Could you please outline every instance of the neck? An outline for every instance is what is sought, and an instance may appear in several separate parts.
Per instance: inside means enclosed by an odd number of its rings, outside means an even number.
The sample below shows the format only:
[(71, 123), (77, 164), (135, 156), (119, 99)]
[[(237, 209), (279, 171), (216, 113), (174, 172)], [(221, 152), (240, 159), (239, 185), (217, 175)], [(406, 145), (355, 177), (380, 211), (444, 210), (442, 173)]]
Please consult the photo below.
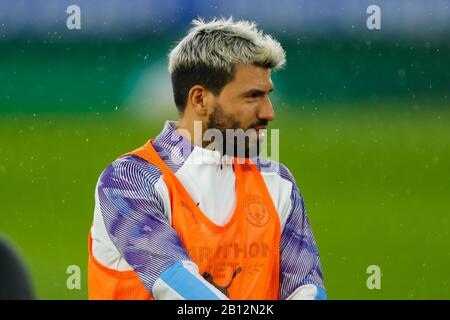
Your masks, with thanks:
[(183, 117), (179, 121), (176, 130), (180, 136), (181, 136), (192, 144), (196, 146), (204, 148), (206, 143), (203, 141), (203, 130), (204, 132), (203, 123), (201, 120), (189, 120)]

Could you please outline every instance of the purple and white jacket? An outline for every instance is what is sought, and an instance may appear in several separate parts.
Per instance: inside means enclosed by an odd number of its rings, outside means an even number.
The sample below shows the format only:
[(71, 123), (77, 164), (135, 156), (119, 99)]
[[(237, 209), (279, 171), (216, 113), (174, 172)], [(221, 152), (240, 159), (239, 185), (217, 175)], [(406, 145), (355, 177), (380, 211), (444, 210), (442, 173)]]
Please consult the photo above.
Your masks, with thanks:
[[(111, 163), (100, 175), (95, 191), (95, 209), (92, 229), (93, 255), (97, 260), (108, 268), (121, 271), (134, 270), (151, 294), (157, 299), (228, 299), (222, 293), (199, 274), (198, 268), (188, 255), (171, 223), (171, 210), (169, 193), (159, 168), (135, 156), (126, 156)], [(321, 264), (315, 240), (309, 224), (303, 199), (291, 173), (283, 165), (265, 160), (265, 165), (258, 165), (279, 216), (282, 231), (280, 245), (280, 288), (279, 299), (326, 299), (326, 294), (324, 287)], [(154, 140), (153, 145), (161, 158), (174, 173), (199, 207), (212, 222), (219, 225), (225, 225), (231, 217), (236, 202), (235, 191), (235, 175), (231, 164), (223, 162), (220, 153), (192, 145), (175, 131), (176, 122), (167, 121), (163, 130)]]

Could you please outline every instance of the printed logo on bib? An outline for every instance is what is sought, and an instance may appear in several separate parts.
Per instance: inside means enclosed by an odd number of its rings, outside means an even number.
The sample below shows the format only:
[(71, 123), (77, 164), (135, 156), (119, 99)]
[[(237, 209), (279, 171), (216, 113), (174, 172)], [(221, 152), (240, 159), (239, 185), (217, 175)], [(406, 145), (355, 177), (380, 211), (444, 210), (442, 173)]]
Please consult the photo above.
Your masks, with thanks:
[(226, 296), (229, 297), (228, 289), (230, 288), (232, 283), (234, 279), (242, 270), (241, 266), (240, 268), (239, 266), (238, 268), (234, 270), (232, 277), (231, 275), (231, 279), (226, 286), (220, 286), (214, 282), (214, 278), (210, 273), (206, 272), (202, 275), (205, 279), (213, 285)]
[(257, 227), (262, 227), (266, 225), (269, 220), (269, 215), (266, 209), (264, 200), (260, 197), (256, 195), (250, 195), (245, 198), (244, 203), (244, 208), (247, 219), (250, 223)]
[(261, 271), (264, 266), (264, 262), (259, 259), (265, 258), (270, 254), (271, 248), (266, 242), (253, 242), (248, 245), (246, 244), (241, 245), (237, 243), (227, 243), (217, 246), (216, 251), (206, 245), (198, 247), (191, 247), (187, 250), (190, 257), (199, 264), (207, 266), (202, 274), (204, 278), (214, 285), (226, 295), (233, 279), (239, 274), (254, 276)]
[(249, 244), (244, 243), (242, 244), (232, 242), (230, 243), (225, 243), (218, 245), (215, 249), (207, 245), (186, 247), (190, 257), (198, 263), (205, 263), (209, 264), (216, 259), (221, 259), (229, 261), (236, 260), (259, 258), (264, 258), (269, 255), (272, 249), (268, 243), (262, 242), (253, 242)]

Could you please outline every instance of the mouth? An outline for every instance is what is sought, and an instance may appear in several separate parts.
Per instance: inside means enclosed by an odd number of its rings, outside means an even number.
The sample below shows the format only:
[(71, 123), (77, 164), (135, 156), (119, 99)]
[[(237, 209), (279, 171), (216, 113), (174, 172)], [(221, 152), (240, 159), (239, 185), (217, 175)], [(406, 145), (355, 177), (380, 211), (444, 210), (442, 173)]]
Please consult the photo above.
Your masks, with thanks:
[(256, 130), (262, 130), (267, 129), (267, 126), (257, 126), (253, 128)]

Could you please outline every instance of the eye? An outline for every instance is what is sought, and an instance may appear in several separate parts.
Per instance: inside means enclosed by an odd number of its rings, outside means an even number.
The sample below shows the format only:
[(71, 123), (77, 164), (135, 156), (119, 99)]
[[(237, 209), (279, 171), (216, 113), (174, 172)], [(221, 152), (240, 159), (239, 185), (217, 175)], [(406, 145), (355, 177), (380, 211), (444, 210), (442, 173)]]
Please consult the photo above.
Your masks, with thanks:
[(257, 91), (253, 91), (246, 95), (247, 98), (257, 98), (263, 95), (262, 93)]

